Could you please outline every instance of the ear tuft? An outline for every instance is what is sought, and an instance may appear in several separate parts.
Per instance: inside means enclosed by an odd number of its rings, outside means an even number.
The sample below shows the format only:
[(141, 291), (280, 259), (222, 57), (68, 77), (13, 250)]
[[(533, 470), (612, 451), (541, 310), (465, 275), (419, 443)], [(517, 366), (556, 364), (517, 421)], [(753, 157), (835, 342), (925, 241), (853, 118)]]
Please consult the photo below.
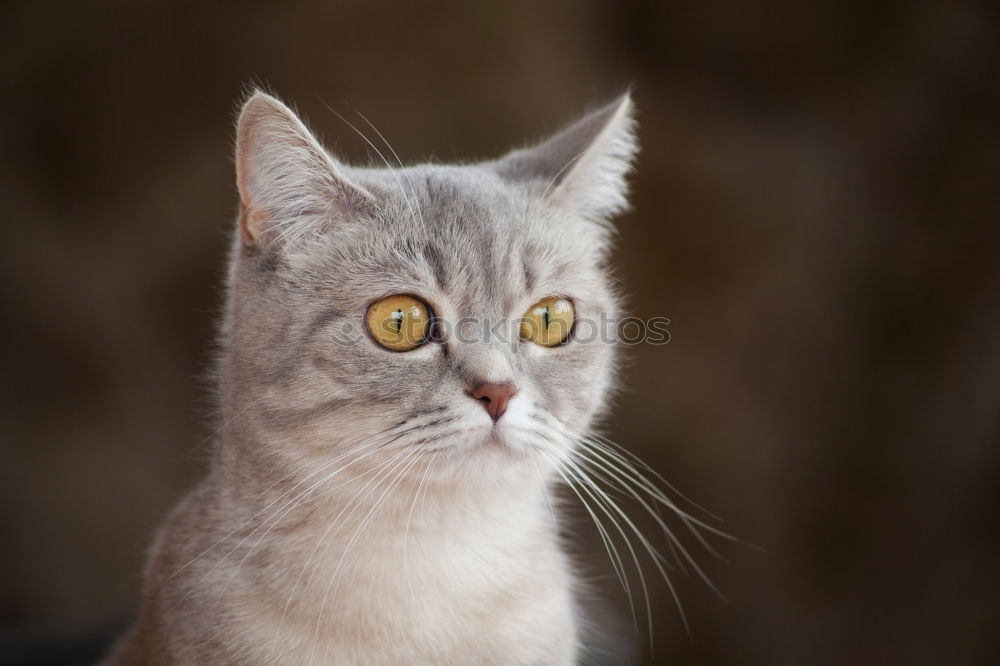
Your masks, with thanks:
[(541, 194), (554, 205), (573, 210), (584, 217), (600, 223), (628, 208), (626, 177), (631, 170), (638, 147), (635, 132), (634, 106), (630, 93), (625, 93), (613, 102), (589, 114), (536, 146), (512, 152), (497, 163), (498, 173), (509, 180), (535, 183)]
[(291, 109), (277, 99), (256, 89), (243, 104), (237, 124), (235, 154), (237, 182), (241, 203), (240, 227), (244, 242), (249, 246), (256, 246), (285, 243), (319, 228), (340, 216), (358, 212), (371, 202), (371, 195), (346, 179), (340, 168)]

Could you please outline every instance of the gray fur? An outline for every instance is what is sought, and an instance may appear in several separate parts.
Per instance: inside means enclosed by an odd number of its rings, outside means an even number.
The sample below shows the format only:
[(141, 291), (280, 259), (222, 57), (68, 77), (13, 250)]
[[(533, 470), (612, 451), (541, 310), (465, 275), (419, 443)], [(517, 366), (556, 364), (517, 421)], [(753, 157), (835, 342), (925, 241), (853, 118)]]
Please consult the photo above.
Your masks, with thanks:
[[(615, 316), (618, 302), (605, 269), (611, 217), (625, 207), (625, 179), (635, 151), (631, 101), (626, 95), (542, 144), (490, 163), (375, 169), (347, 168), (326, 153), (288, 107), (258, 91), (244, 104), (237, 135), (237, 171), (242, 210), (232, 249), (219, 375), (223, 424), (212, 469), (201, 485), (180, 504), (160, 532), (150, 556), (138, 623), (107, 662), (113, 664), (227, 664), (286, 663), (569, 664), (576, 659), (580, 640), (569, 565), (560, 549), (546, 499), (559, 461), (604, 407), (614, 371), (614, 345), (599, 341), (544, 348), (519, 339), (460, 342), (456, 336), (403, 353), (383, 349), (363, 334), (347, 345), (341, 339), (346, 326), (358, 330), (368, 304), (395, 293), (418, 295), (443, 319), (515, 319), (542, 296), (564, 296), (574, 301), (577, 317)], [(467, 390), (484, 382), (514, 382), (520, 390), (496, 428)], [(365, 487), (380, 471), (387, 474), (366, 497)], [(341, 468), (306, 495), (301, 492)]]

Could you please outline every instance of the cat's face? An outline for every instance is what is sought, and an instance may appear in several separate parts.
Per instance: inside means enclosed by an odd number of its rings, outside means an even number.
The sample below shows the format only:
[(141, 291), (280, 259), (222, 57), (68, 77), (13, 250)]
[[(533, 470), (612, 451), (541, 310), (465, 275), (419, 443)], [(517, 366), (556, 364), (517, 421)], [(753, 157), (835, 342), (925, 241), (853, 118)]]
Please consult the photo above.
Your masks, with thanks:
[(287, 108), (259, 92), (246, 103), (240, 122), (236, 157), (243, 211), (232, 267), (222, 383), (228, 418), (238, 421), (278, 455), (321, 459), (351, 450), (377, 461), (388, 452), (423, 452), (473, 473), (501, 476), (522, 464), (554, 464), (604, 405), (613, 372), (615, 298), (604, 263), (608, 242), (607, 219), (624, 206), (624, 178), (635, 149), (628, 97), (595, 113), (537, 148), (515, 152), (499, 161), (468, 166), (421, 166), (404, 169), (351, 169), (335, 163)]

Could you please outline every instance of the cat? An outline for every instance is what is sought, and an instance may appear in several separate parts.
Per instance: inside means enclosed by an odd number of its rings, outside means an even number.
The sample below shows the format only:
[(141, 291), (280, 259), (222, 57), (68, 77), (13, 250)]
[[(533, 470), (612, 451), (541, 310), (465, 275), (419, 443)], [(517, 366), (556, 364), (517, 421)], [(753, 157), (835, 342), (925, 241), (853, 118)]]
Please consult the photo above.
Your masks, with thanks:
[[(574, 338), (575, 323), (615, 316), (620, 303), (607, 267), (614, 217), (627, 209), (627, 181), (637, 150), (633, 101), (628, 93), (541, 142), (492, 161), (460, 165), (426, 164), (404, 168), (389, 148), (372, 147), (383, 159), (382, 168), (351, 168), (327, 152), (290, 107), (259, 89), (246, 97), (237, 122), (235, 157), (240, 209), (232, 240), (217, 373), (222, 422), (208, 475), (171, 513), (148, 554), (138, 620), (107, 657), (106, 664), (435, 664), (574, 664), (581, 658), (584, 637), (573, 568), (561, 545), (550, 490), (566, 477), (583, 433), (604, 413), (617, 375), (614, 340)], [(512, 336), (492, 335), (478, 323), (518, 321)], [(474, 322), (471, 334), (452, 322)]]

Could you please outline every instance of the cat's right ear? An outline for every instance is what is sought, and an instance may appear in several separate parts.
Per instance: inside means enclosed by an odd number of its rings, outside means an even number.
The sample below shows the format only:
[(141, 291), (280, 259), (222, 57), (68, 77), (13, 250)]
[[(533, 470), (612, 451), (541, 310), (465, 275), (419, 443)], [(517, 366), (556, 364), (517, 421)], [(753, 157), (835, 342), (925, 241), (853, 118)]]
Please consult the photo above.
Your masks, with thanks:
[(235, 152), (237, 183), (241, 203), (239, 224), (242, 241), (249, 247), (281, 246), (314, 232), (340, 219), (370, 213), (374, 206), (372, 195), (346, 178), (339, 167), (295, 113), (278, 99), (256, 90), (244, 103), (238, 119)]
[(538, 145), (515, 151), (496, 162), (496, 169), (503, 178), (531, 185), (549, 204), (572, 211), (603, 226), (615, 215), (627, 209), (627, 176), (631, 170), (638, 146), (635, 134), (635, 111), (630, 93), (625, 93), (614, 101), (590, 113)]

